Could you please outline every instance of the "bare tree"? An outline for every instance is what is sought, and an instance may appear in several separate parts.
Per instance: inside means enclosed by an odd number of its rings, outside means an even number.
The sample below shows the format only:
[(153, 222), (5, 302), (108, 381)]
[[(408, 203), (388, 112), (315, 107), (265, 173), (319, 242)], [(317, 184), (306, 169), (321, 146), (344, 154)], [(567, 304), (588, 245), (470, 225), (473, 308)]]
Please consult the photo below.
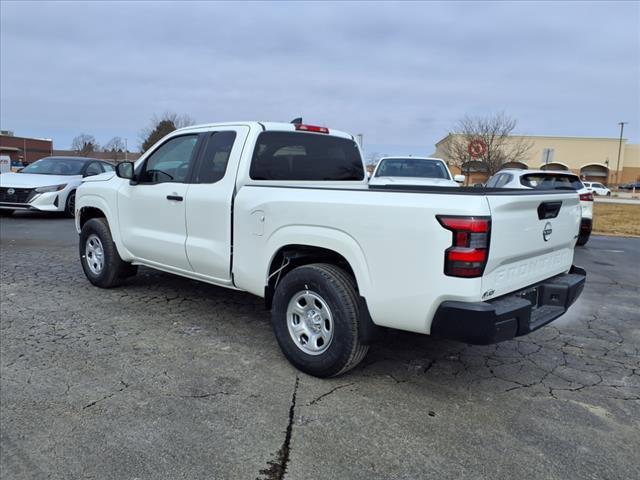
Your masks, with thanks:
[(93, 135), (82, 133), (74, 138), (71, 145), (71, 149), (75, 151), (78, 155), (85, 156), (98, 151), (100, 147)]
[[(475, 117), (465, 116), (454, 125), (454, 133), (450, 134), (444, 146), (445, 154), (450, 163), (459, 167), (470, 160), (477, 160), (485, 166), (490, 176), (500, 170), (505, 163), (514, 162), (522, 162), (527, 159), (529, 153), (533, 146), (533, 142), (529, 141), (522, 137), (513, 136), (512, 133), (517, 124), (516, 120), (502, 113), (484, 117)], [(469, 145), (474, 142), (482, 147), (477, 150), (479, 154), (473, 157), (469, 150)]]
[(195, 124), (194, 123), (193, 119), (187, 115), (179, 115), (174, 112), (166, 112), (161, 116), (154, 115), (149, 126), (143, 129), (141, 133), (141, 151), (143, 152), (147, 150), (163, 137), (169, 133), (177, 129)]
[(117, 161), (121, 158), (124, 158), (124, 154), (126, 147), (124, 142), (121, 137), (116, 136), (107, 142), (103, 147), (103, 151), (113, 154), (113, 159)]

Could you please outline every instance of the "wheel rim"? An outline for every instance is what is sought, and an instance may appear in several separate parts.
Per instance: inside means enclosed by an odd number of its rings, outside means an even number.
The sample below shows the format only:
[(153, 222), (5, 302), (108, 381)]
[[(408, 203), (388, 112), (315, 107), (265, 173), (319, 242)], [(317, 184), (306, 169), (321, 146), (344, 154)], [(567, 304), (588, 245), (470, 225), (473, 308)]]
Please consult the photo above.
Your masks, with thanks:
[(104, 267), (104, 250), (101, 241), (97, 235), (91, 234), (87, 239), (85, 245), (85, 259), (88, 267), (93, 274), (98, 275), (101, 273)]
[(290, 336), (296, 346), (305, 353), (312, 355), (319, 355), (326, 351), (331, 344), (334, 334), (334, 324), (331, 311), (326, 301), (317, 293), (309, 290), (305, 290), (297, 293), (293, 296), (288, 305), (286, 317), (287, 325)]

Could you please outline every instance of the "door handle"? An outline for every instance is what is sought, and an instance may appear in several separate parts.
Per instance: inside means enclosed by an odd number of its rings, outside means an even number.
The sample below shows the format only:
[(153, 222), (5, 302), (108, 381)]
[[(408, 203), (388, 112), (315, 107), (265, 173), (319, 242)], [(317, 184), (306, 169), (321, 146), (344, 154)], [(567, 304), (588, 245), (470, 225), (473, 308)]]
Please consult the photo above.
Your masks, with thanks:
[(166, 196), (167, 200), (178, 201), (183, 201), (183, 197), (182, 196), (174, 195), (168, 195)]

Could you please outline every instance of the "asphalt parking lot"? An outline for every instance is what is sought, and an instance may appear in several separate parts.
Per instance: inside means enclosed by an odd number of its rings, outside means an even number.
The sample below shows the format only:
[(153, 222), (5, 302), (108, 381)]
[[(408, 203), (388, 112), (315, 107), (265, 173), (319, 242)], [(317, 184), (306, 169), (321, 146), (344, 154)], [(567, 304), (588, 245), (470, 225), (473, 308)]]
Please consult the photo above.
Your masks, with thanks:
[(586, 268), (589, 275), (584, 294), (569, 314), (532, 335), (493, 346), (480, 347), (398, 332), (389, 334), (356, 369), (337, 379), (321, 380), (297, 372), (280, 353), (260, 299), (143, 268), (123, 288), (100, 290), (86, 282), (77, 257), (77, 237), (71, 220), (28, 213), (0, 220), (0, 374), (1, 477), (8, 479), (404, 479), (515, 479), (640, 479), (640, 239), (593, 237), (586, 247), (577, 250), (575, 263)]

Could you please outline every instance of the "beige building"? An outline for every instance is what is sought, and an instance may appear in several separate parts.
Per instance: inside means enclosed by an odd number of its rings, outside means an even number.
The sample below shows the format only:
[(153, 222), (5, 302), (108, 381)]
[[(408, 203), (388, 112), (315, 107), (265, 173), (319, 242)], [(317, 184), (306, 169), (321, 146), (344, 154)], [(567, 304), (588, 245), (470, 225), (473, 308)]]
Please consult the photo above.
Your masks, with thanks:
[[(640, 180), (640, 144), (628, 144), (626, 139), (622, 139), (619, 164), (618, 160), (619, 138), (613, 138), (533, 136), (513, 136), (515, 141), (522, 139), (533, 144), (526, 158), (522, 159), (522, 163), (511, 164), (506, 166), (535, 169), (569, 170), (579, 175), (583, 180), (600, 182), (610, 185), (615, 185)], [(488, 176), (477, 162), (473, 162), (470, 157), (470, 162), (461, 166), (450, 163), (451, 170), (469, 175), (469, 183), (484, 182)], [(446, 157), (446, 144), (454, 134), (449, 134), (437, 143), (434, 156), (449, 161)]]

